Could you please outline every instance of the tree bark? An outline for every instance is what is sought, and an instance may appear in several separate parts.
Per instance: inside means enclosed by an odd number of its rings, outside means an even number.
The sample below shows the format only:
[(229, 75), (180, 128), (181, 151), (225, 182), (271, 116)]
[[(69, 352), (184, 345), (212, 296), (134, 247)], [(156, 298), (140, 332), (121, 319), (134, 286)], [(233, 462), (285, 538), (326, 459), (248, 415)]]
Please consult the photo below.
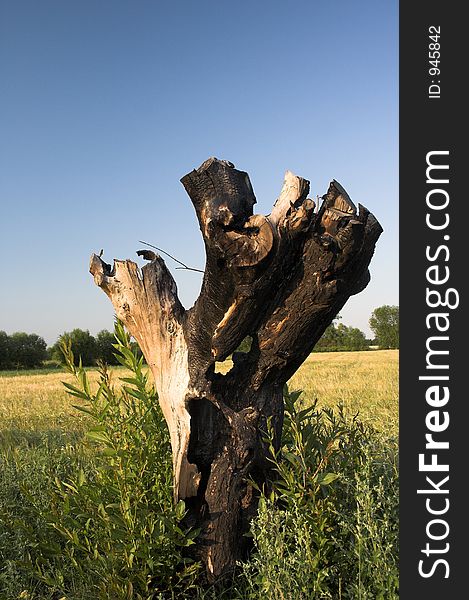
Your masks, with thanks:
[[(281, 192), (269, 216), (253, 215), (254, 193), (247, 173), (235, 169), (231, 163), (211, 158), (181, 180), (194, 206), (205, 244), (206, 264), (200, 295), (192, 308), (185, 311), (178, 298), (175, 282), (162, 259), (150, 251), (138, 251), (151, 262), (140, 270), (133, 261), (115, 261), (112, 267), (93, 254), (90, 269), (95, 281), (111, 299), (117, 315), (138, 342), (153, 373), (161, 407), (170, 430), (173, 458), (175, 499), (185, 499), (189, 523), (202, 528), (196, 547), (211, 582), (231, 570), (243, 552), (243, 535), (258, 503), (247, 481), (248, 476), (262, 484), (269, 469), (261, 437), (270, 417), (278, 445), (283, 422), (283, 387), (304, 360), (350, 296), (363, 290), (369, 282), (368, 266), (382, 228), (372, 214), (360, 204), (358, 210), (340, 184), (333, 180), (319, 208), (308, 196), (310, 182), (287, 171)], [(233, 368), (225, 375), (215, 372), (215, 364), (233, 354)], [(253, 338), (250, 351), (242, 354), (235, 350), (246, 336)]]

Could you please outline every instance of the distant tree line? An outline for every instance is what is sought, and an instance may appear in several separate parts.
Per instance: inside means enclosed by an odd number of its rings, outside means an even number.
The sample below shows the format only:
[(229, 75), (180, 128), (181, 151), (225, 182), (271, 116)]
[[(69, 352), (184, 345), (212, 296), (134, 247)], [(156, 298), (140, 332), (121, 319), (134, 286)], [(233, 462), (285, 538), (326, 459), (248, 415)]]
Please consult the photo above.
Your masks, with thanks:
[[(102, 330), (94, 337), (88, 330), (76, 329), (70, 332), (64, 332), (53, 346), (48, 348), (44, 339), (38, 335), (19, 332), (8, 335), (5, 331), (0, 331), (0, 370), (29, 369), (43, 367), (47, 360), (51, 366), (63, 364), (64, 360), (61, 348), (64, 341), (70, 345), (77, 365), (81, 357), (83, 366), (95, 366), (99, 360), (111, 365), (119, 364), (114, 355), (114, 345), (115, 341), (114, 334), (106, 330)], [(136, 342), (135, 349), (141, 354)]]
[(48, 356), (46, 343), (43, 338), (35, 334), (28, 334), (23, 332), (19, 332), (8, 335), (5, 331), (0, 331), (0, 369), (34, 368), (42, 365)]
[[(75, 362), (77, 365), (81, 357), (82, 366), (91, 366), (96, 365), (99, 360), (110, 365), (118, 365), (119, 363), (115, 356), (115, 350), (114, 345), (116, 342), (114, 334), (107, 330), (102, 330), (94, 337), (88, 330), (74, 329), (73, 331), (64, 333), (60, 336), (55, 344), (50, 348), (50, 357), (56, 364), (64, 364), (64, 359), (62, 351), (62, 346), (64, 342), (71, 347), (74, 357)], [(135, 351), (141, 355), (141, 352), (136, 342), (133, 342)]]
[(320, 352), (355, 351), (368, 350), (370, 345), (370, 341), (360, 329), (347, 326), (341, 323), (334, 321), (326, 330), (314, 348), (315, 351)]
[(357, 328), (346, 326), (338, 321), (341, 317), (337, 317), (333, 322), (326, 330), (321, 338), (315, 346), (315, 351), (322, 352), (347, 351), (352, 351), (367, 350), (371, 347), (375, 346), (381, 349), (399, 349), (399, 306), (393, 306), (385, 305), (375, 309), (370, 317), (369, 324), (374, 336), (373, 340), (367, 339), (364, 333)]
[[(30, 369), (43, 366), (46, 359), (57, 365), (64, 362), (61, 346), (64, 341), (70, 345), (77, 364), (81, 356), (83, 366), (93, 366), (100, 360), (110, 365), (119, 364), (114, 355), (114, 334), (107, 330), (102, 330), (95, 337), (87, 330), (75, 329), (70, 332), (64, 332), (53, 346), (48, 348), (43, 338), (38, 335), (19, 332), (9, 335), (0, 330), (0, 370), (26, 368)], [(360, 329), (347, 326), (339, 322), (340, 316), (328, 327), (316, 345), (315, 351), (323, 352), (368, 350), (372, 345), (385, 349), (399, 348), (399, 306), (384, 305), (375, 309), (369, 321), (370, 327), (374, 335), (374, 340), (369, 340)], [(245, 338), (237, 351), (249, 352), (251, 346), (252, 338)], [(136, 351), (141, 355), (139, 348), (134, 341)]]

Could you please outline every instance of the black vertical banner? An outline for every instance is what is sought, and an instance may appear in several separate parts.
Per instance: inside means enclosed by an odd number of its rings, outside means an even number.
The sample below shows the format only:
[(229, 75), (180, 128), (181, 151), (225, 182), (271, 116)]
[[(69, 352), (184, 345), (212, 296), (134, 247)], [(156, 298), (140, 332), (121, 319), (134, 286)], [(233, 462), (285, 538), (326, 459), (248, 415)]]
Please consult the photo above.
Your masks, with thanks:
[(400, 301), (401, 331), (400, 370), (400, 400), (401, 492), (400, 597), (405, 600), (423, 597), (427, 600), (467, 597), (469, 526), (468, 508), (469, 504), (469, 395), (466, 388), (469, 371), (469, 330), (466, 295), (469, 258), (469, 229), (466, 225), (469, 201), (463, 182), (469, 170), (464, 163), (469, 155), (466, 134), (468, 127), (466, 89), (467, 33), (464, 29), (463, 2), (400, 2), (400, 266), (401, 282)]

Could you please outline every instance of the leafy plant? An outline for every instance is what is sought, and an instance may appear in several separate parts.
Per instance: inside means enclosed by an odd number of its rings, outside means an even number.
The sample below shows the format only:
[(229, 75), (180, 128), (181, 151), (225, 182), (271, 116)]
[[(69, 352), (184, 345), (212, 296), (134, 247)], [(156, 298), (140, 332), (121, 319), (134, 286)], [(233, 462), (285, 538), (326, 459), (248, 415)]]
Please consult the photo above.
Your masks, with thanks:
[(49, 532), (48, 539), (41, 540), (30, 557), (36, 576), (48, 588), (64, 594), (77, 586), (77, 581), (87, 589), (84, 597), (120, 600), (126, 598), (145, 599), (160, 591), (171, 589), (182, 591), (191, 586), (199, 566), (183, 556), (182, 549), (192, 544), (198, 532), (194, 530), (186, 531), (181, 523), (186, 511), (183, 501), (173, 506), (171, 460), (168, 431), (158, 405), (156, 391), (148, 383), (148, 375), (143, 367), (143, 361), (132, 349), (129, 337), (121, 324), (116, 323), (116, 359), (130, 372), (130, 376), (120, 377), (121, 386), (115, 386), (111, 374), (104, 364), (100, 364), (98, 388), (94, 392), (81, 362), (76, 366), (70, 344), (64, 343), (62, 347), (67, 368), (75, 376), (76, 384), (64, 383), (68, 393), (80, 401), (75, 408), (88, 416), (92, 425), (86, 434), (85, 443), (95, 445), (96, 459), (90, 464), (77, 465), (74, 475), (66, 479), (54, 478), (50, 506), (45, 516)]
[(302, 409), (298, 400), (301, 392), (290, 392), (285, 388), (285, 420), (281, 449), (276, 453), (272, 442), (273, 436), (270, 431), (266, 438), (274, 473), (271, 489), (260, 490), (259, 512), (251, 527), (255, 550), (251, 560), (242, 566), (250, 598), (297, 600), (313, 598), (366, 599), (393, 599), (398, 597), (398, 566), (397, 562), (398, 516), (397, 472), (391, 451), (374, 430), (355, 419), (347, 419), (342, 410), (318, 409), (316, 404)]

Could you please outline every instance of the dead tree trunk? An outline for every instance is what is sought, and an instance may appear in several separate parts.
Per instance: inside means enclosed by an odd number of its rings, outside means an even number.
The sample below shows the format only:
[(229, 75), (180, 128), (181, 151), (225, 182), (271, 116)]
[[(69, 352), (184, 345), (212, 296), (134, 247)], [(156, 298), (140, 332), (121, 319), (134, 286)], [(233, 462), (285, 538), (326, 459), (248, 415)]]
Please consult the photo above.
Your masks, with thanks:
[[(262, 483), (268, 468), (261, 437), (270, 416), (278, 440), (283, 424), (283, 385), (293, 375), (350, 296), (363, 290), (369, 281), (368, 266), (382, 228), (372, 214), (360, 204), (358, 211), (343, 188), (333, 180), (319, 208), (307, 197), (310, 182), (287, 171), (280, 195), (269, 216), (253, 215), (255, 198), (247, 172), (237, 171), (231, 163), (211, 158), (181, 180), (196, 210), (206, 249), (206, 265), (201, 292), (193, 308), (185, 310), (178, 299), (176, 285), (162, 258), (147, 251), (139, 252), (152, 261), (141, 269), (131, 260), (115, 261), (112, 268), (94, 254), (89, 268), (97, 285), (109, 295), (118, 316), (138, 342), (153, 373), (161, 407), (169, 427), (173, 457), (175, 498), (185, 499), (191, 521), (202, 529), (197, 548), (211, 581), (232, 569), (241, 552), (242, 535), (256, 507), (256, 499), (245, 479), (249, 476)], [(233, 368), (225, 375), (215, 373), (215, 363), (233, 354)], [(246, 335), (253, 339), (249, 353), (234, 352)]]

